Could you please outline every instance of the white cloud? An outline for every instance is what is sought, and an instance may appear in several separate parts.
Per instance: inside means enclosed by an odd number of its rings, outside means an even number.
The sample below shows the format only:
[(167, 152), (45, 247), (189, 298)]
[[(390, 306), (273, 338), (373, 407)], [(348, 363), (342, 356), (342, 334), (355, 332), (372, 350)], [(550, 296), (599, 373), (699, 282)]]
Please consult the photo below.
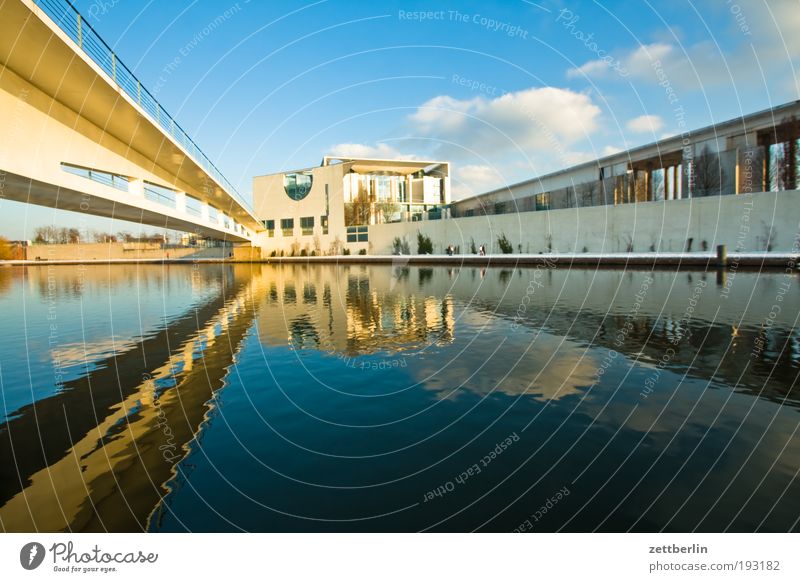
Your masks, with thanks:
[(673, 52), (674, 47), (665, 43), (660, 42), (647, 45), (642, 45), (618, 58), (617, 71), (606, 60), (591, 60), (576, 68), (570, 68), (566, 73), (568, 78), (586, 77), (599, 78), (605, 78), (617, 75), (621, 78), (632, 76), (639, 76), (652, 70), (652, 63), (666, 58)]
[(585, 62), (582, 66), (576, 68), (572, 68), (567, 71), (567, 78), (574, 78), (586, 76), (598, 76), (608, 71), (609, 66), (605, 61), (599, 60)]
[(624, 150), (620, 148), (613, 146), (608, 145), (603, 148), (602, 153), (602, 157), (605, 157), (613, 155), (619, 153)]
[[(667, 83), (682, 93), (690, 91), (705, 91), (715, 87), (746, 91), (763, 82), (762, 74), (773, 91), (771, 97), (780, 100), (797, 98), (794, 82), (784, 86), (784, 80), (798, 75), (796, 63), (800, 56), (800, 5), (797, 0), (738, 0), (735, 4), (707, 0), (704, 8), (713, 27), (708, 38), (692, 43), (684, 43), (669, 33), (670, 29), (654, 34), (660, 41), (615, 52), (613, 56), (629, 75), (623, 77), (601, 60), (593, 60), (566, 71), (567, 78), (587, 76), (593, 79), (616, 79), (625, 82), (640, 80), (652, 83)], [(775, 94), (775, 87), (780, 89), (780, 95)]]
[(554, 87), (532, 88), (507, 94), (491, 99), (482, 96), (461, 100), (448, 96), (437, 96), (424, 103), (409, 118), (413, 134), (440, 142), (440, 149), (451, 153), (458, 150), (486, 155), (519, 149), (529, 154), (540, 152), (564, 152), (567, 146), (585, 137), (596, 129), (601, 110), (588, 95)]
[(337, 144), (329, 148), (329, 155), (336, 156), (359, 158), (400, 159), (415, 159), (416, 155), (404, 154), (385, 143), (379, 142), (374, 146), (358, 143), (343, 143)]
[(494, 98), (483, 96), (460, 99), (447, 95), (436, 96), (423, 103), (408, 117), (402, 144), (405, 151), (415, 151), (417, 155), (405, 155), (398, 149), (383, 142), (372, 145), (361, 143), (340, 143), (329, 149), (333, 156), (421, 159), (445, 159), (453, 162), (452, 186), (454, 200), (473, 195), (514, 182), (590, 160), (597, 156), (585, 152), (587, 138), (598, 129), (601, 111), (590, 95), (556, 87), (528, 88)]
[(635, 133), (645, 133), (654, 134), (664, 127), (664, 122), (658, 115), (642, 115), (627, 122), (627, 129)]

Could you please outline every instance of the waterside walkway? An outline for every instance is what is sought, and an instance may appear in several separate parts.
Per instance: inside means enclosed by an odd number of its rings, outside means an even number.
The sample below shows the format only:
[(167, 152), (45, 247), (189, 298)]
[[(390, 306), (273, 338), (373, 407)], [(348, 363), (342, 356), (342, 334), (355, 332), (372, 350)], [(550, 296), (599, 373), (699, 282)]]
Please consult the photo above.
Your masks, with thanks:
[(800, 253), (767, 252), (749, 253), (732, 253), (723, 258), (714, 253), (631, 253), (529, 254), (471, 255), (356, 255), (273, 257), (257, 260), (207, 258), (141, 259), (53, 260), (12, 260), (0, 261), (0, 266), (24, 266), (102, 264), (185, 264), (229, 262), (233, 263), (294, 264), (386, 264), (395, 266), (424, 265), (493, 267), (524, 266), (570, 267), (574, 266), (649, 267), (672, 266), (682, 268), (703, 269), (720, 267), (758, 269), (767, 267), (797, 270), (800, 263)]

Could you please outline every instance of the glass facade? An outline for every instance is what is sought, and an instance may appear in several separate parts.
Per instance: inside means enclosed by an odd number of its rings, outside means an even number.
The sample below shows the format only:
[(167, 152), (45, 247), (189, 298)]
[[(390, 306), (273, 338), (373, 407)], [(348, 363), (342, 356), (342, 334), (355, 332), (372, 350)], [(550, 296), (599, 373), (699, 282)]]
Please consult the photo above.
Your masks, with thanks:
[(536, 195), (535, 204), (536, 211), (541, 210), (550, 210), (550, 193), (542, 193)]
[(286, 219), (281, 219), (281, 228), (283, 236), (292, 236), (294, 228), (294, 218), (288, 218)]

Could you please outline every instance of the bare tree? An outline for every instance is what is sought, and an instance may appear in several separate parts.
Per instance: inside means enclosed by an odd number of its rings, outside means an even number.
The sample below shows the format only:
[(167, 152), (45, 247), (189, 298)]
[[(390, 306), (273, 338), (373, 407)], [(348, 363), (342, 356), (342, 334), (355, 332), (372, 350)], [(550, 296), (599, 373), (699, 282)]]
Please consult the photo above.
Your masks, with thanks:
[(369, 224), (372, 213), (372, 205), (367, 192), (363, 188), (359, 188), (359, 192), (351, 203), (345, 204), (345, 221), (347, 226), (364, 225)]
[(400, 205), (393, 200), (387, 200), (376, 203), (376, 212), (381, 218), (383, 223), (389, 223), (400, 210)]
[(98, 243), (106, 243), (117, 242), (117, 236), (113, 234), (105, 232), (98, 232), (96, 231), (92, 233), (93, 240)]
[(34, 242), (38, 243), (43, 244), (50, 242), (50, 227), (46, 226), (39, 226), (34, 229)]
[(798, 155), (800, 136), (800, 120), (793, 116), (780, 123), (782, 124), (775, 128), (775, 143), (770, 147), (769, 170), (771, 188), (775, 190), (793, 190), (798, 187), (797, 168), (799, 159)]
[(576, 199), (579, 200), (580, 206), (592, 206), (596, 203), (594, 201), (598, 188), (598, 182), (592, 181), (580, 185), (578, 194), (576, 195)]
[(719, 155), (710, 151), (707, 145), (703, 150), (691, 163), (691, 168), (693, 183), (692, 196), (704, 197), (703, 196), (719, 195), (724, 179), (724, 172), (720, 163)]

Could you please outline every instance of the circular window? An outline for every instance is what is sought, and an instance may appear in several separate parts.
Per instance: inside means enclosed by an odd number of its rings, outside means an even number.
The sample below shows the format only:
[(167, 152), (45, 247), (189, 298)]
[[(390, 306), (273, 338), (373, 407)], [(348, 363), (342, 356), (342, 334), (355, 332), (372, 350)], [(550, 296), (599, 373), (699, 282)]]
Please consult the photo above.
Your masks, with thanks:
[(299, 201), (305, 198), (309, 193), (312, 187), (313, 177), (310, 173), (293, 173), (284, 175), (284, 188), (287, 195), (292, 199), (296, 201)]

